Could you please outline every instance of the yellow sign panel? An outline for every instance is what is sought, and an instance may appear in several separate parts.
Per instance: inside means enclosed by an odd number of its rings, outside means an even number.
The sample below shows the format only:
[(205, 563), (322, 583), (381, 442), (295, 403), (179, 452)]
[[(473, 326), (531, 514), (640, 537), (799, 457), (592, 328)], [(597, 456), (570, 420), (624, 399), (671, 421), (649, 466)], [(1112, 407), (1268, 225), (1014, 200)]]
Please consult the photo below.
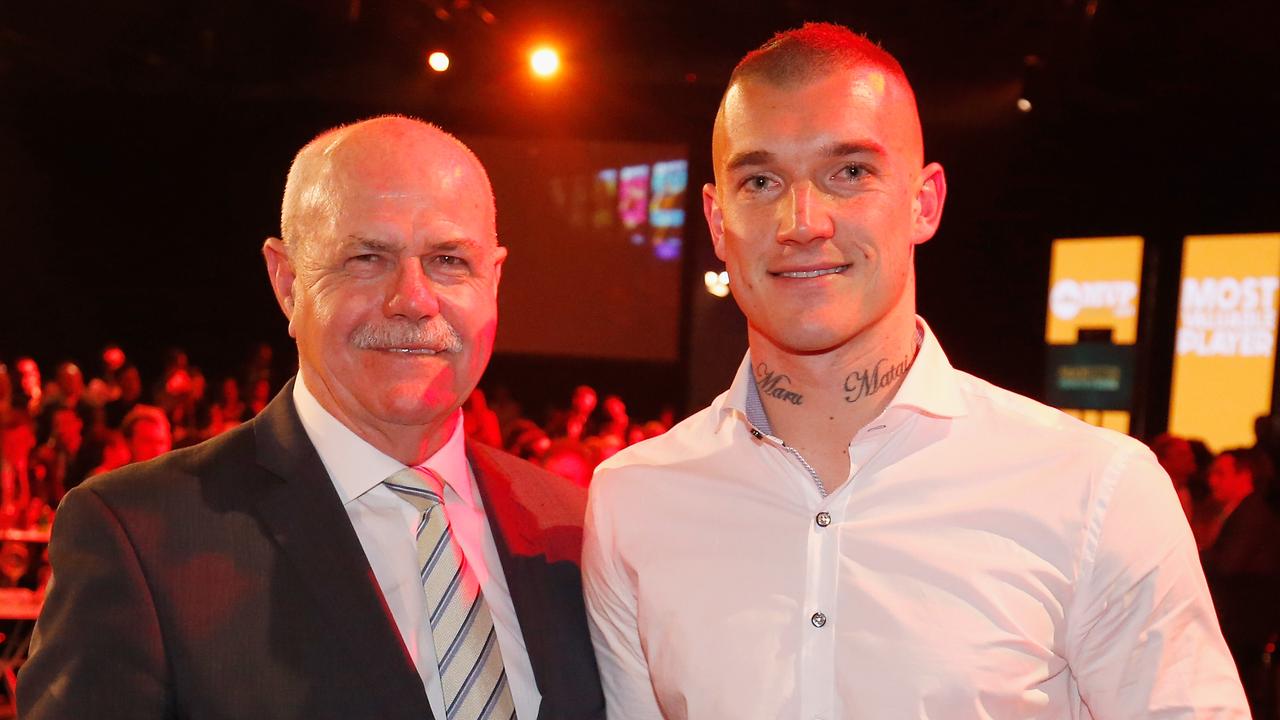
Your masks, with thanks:
[(1280, 234), (1201, 236), (1185, 238), (1169, 422), (1170, 432), (1184, 437), (1201, 438), (1214, 450), (1254, 444), (1253, 419), (1270, 411), (1273, 380), (1280, 281)]
[(1119, 345), (1130, 345), (1136, 342), (1138, 300), (1142, 267), (1143, 239), (1139, 237), (1116, 237), (1110, 238), (1058, 239), (1053, 242), (1050, 275), (1050, 288), (1045, 339), (1051, 344), (1075, 344), (1080, 328), (1112, 330), (1112, 343)]
[[(1113, 344), (1130, 346), (1137, 341), (1137, 315), (1142, 268), (1143, 238), (1136, 236), (1121, 237), (1056, 239), (1052, 247), (1046, 333), (1046, 342), (1057, 345), (1071, 345), (1077, 342), (1080, 329), (1111, 329)], [(1065, 409), (1071, 414), (1093, 424), (1125, 432), (1130, 428), (1130, 413), (1122, 410), (1097, 411)]]

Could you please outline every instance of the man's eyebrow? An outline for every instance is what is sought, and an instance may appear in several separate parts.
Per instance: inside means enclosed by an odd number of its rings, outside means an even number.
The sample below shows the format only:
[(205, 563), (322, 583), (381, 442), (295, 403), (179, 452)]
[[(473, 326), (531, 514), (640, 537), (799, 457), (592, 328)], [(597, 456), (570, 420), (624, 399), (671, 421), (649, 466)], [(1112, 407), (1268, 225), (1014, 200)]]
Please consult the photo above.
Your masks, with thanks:
[(728, 171), (734, 171), (744, 167), (758, 166), (767, 164), (775, 158), (774, 154), (765, 150), (755, 150), (735, 154), (730, 157), (726, 167)]
[(359, 249), (374, 252), (394, 252), (398, 247), (396, 244), (377, 239), (355, 235), (347, 236), (345, 243), (343, 243), (344, 249)]
[(826, 148), (824, 154), (831, 158), (843, 157), (851, 155), (868, 154), (882, 156), (886, 154), (883, 146), (877, 143), (869, 141), (848, 141), (832, 144)]
[(436, 252), (479, 251), (483, 246), (483, 244), (469, 237), (443, 239), (430, 243), (430, 249)]

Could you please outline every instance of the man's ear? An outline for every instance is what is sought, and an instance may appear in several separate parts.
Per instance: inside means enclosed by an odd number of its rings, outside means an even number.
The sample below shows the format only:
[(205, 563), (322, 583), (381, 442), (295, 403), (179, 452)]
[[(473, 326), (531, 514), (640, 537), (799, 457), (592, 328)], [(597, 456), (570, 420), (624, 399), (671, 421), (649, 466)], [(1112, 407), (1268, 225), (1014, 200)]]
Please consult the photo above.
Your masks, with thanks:
[(494, 280), (493, 285), (495, 297), (496, 297), (501, 278), (503, 265), (508, 255), (508, 248), (501, 246), (496, 246), (493, 257), (493, 266)]
[(296, 274), (283, 241), (272, 236), (265, 241), (262, 249), (270, 282), (278, 303), (289, 322), (289, 336), (296, 337), (293, 323), (295, 302), (294, 289)]
[(936, 232), (940, 223), (946, 196), (946, 182), (944, 170), (939, 163), (930, 163), (921, 171), (921, 185), (913, 202), (913, 245), (927, 242)]
[(711, 238), (716, 255), (721, 261), (725, 261), (724, 244), (724, 231), (723, 212), (719, 204), (716, 191), (716, 186), (712, 183), (708, 183), (703, 186), (702, 193), (704, 213), (710, 232)]

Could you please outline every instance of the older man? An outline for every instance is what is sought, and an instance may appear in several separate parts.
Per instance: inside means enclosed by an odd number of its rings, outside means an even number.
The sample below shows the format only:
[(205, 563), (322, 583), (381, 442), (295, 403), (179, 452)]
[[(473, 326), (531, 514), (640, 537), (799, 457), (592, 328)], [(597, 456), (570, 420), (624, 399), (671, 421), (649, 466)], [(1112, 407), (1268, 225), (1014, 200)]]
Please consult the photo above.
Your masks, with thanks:
[(669, 433), (623, 451), (600, 467), (592, 487), (583, 564), (589, 613), (611, 718), (1137, 718), (1246, 717), (1240, 686), (1219, 632), (1191, 536), (1168, 480), (1144, 447), (953, 369), (915, 307), (913, 254), (938, 228), (946, 192), (944, 169), (925, 160), (913, 93), (898, 63), (880, 48), (839, 26), (811, 25), (775, 38), (736, 67), (722, 102), (712, 137), (715, 184), (704, 188), (704, 206), (716, 252), (726, 263), (733, 292), (748, 321), (749, 353), (729, 391)]
[(602, 699), (585, 624), (577, 567), (583, 490), (514, 458), (464, 442), (460, 405), (477, 382), (490, 356), (496, 324), (496, 293), (505, 250), (497, 245), (492, 193), (484, 170), (465, 146), (433, 126), (392, 116), (330, 131), (303, 147), (290, 170), (283, 205), (281, 238), (267, 240), (264, 251), (269, 278), (299, 349), (300, 373), (255, 420), (207, 443), (102, 476), (68, 495), (57, 516), (49, 553), (55, 574), (18, 687), (19, 708), (25, 718), (521, 718), (601, 718)]

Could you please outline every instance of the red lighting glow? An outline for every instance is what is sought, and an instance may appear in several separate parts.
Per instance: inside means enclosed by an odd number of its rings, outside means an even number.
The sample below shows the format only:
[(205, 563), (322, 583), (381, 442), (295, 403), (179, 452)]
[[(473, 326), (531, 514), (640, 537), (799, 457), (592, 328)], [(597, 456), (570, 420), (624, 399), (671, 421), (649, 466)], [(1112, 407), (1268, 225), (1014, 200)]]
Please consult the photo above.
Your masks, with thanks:
[(536, 49), (530, 54), (530, 66), (535, 75), (542, 78), (550, 78), (559, 72), (561, 62), (559, 54), (554, 48), (544, 46)]

